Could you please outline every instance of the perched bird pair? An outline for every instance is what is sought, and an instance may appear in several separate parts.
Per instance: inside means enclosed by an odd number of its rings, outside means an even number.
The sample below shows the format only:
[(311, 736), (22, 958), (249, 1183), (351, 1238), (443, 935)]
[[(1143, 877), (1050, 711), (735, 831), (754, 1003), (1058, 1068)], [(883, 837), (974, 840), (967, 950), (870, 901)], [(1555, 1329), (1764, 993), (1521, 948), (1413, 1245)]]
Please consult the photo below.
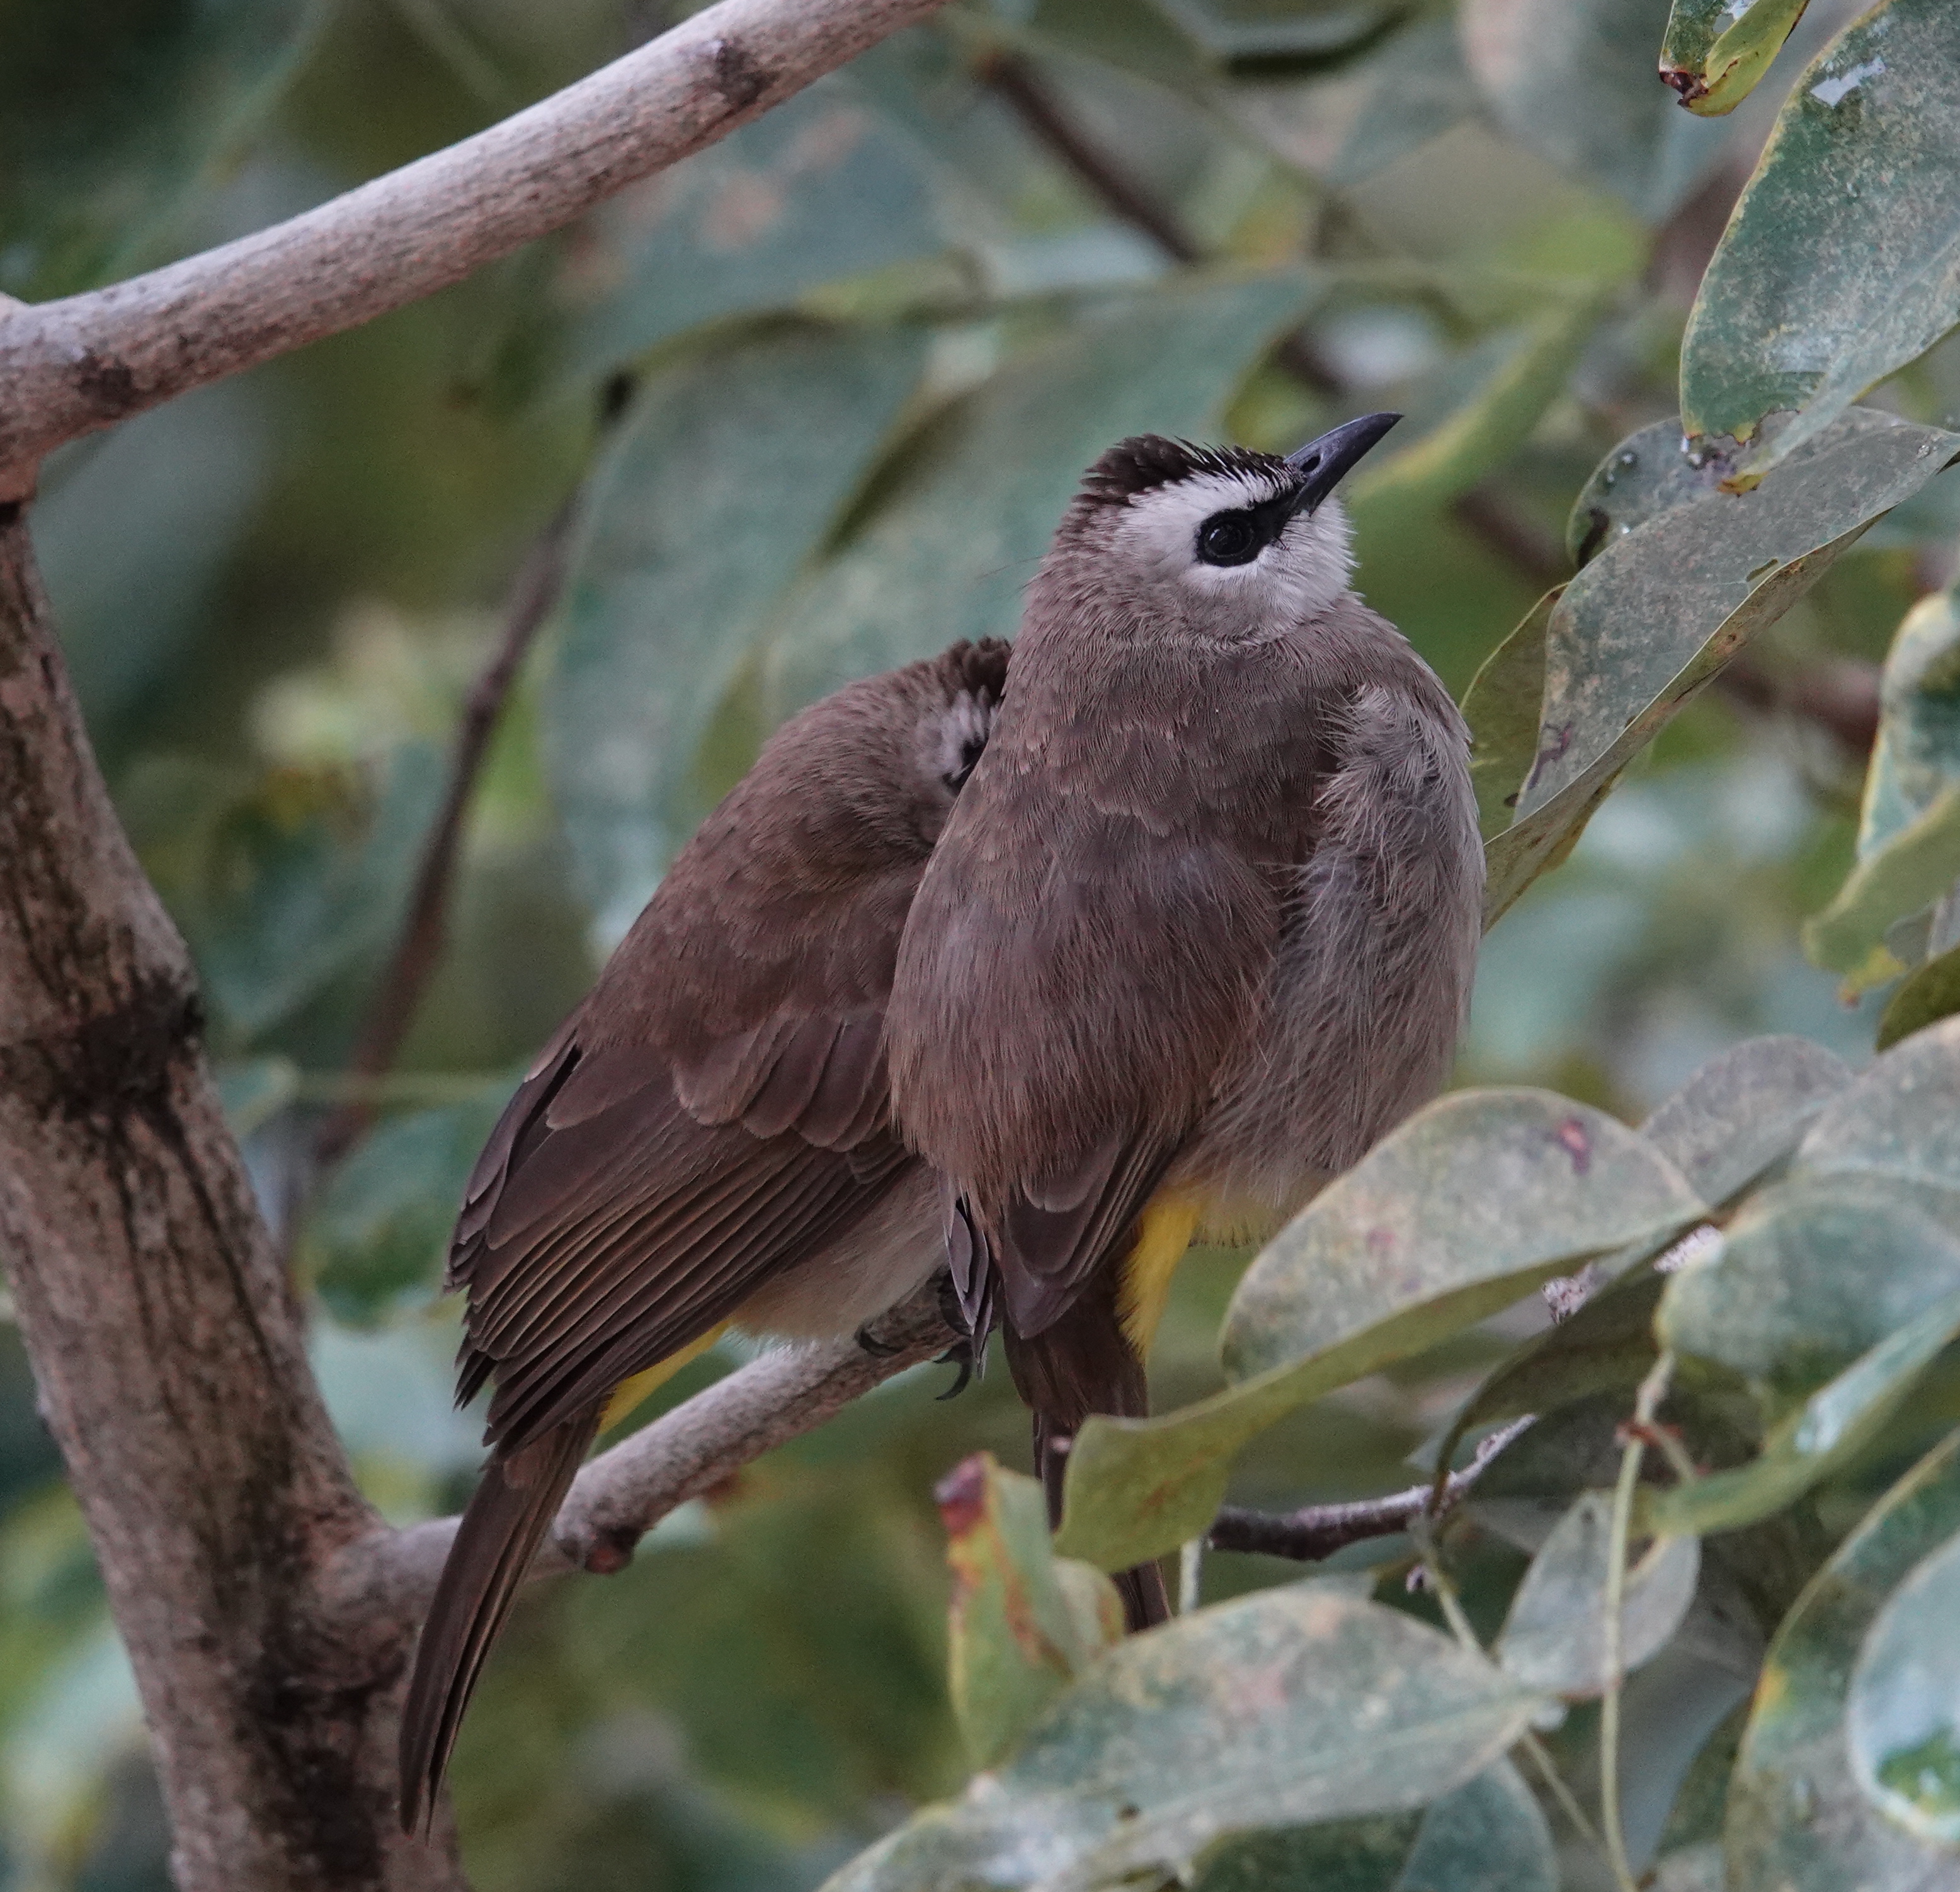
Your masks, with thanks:
[[(1332, 488), (1397, 418), (1377, 414), (1341, 426), (1286, 458), (1144, 437), (1113, 447), (1088, 472), (1035, 579), (1013, 652), (991, 640), (848, 686), (791, 720), (688, 845), (588, 998), (546, 1047), (495, 1130), (466, 1190), (447, 1278), (468, 1294), (461, 1394), (490, 1382), (489, 1465), (460, 1525), (418, 1649), (402, 1734), (403, 1822), (425, 1820), (479, 1668), (583, 1455), (603, 1424), (733, 1323), (764, 1334), (848, 1334), (946, 1265), (976, 1351), (997, 1324), (1034, 1423), (1036, 1463), (1056, 1508), (1068, 1440), (1089, 1413), (1146, 1411), (1144, 1360), (1176, 1264), (1192, 1241), (1265, 1235), (1443, 1082), (1460, 1027), (1475, 955), (1483, 873), (1463, 722), (1435, 674), (1350, 588), (1348, 528)], [(1166, 1614), (1160, 1576), (1149, 1566), (1118, 1579), (1133, 1628)]]

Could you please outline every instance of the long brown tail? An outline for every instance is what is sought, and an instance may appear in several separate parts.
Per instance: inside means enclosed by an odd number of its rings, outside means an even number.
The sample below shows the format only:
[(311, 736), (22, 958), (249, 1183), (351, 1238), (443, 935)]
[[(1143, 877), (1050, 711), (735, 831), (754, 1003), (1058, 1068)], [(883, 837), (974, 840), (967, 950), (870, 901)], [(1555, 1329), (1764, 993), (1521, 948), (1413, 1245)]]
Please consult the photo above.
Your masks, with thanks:
[(562, 1423), (514, 1455), (492, 1457), (460, 1522), (419, 1639), (402, 1715), (399, 1750), (400, 1814), (404, 1832), (427, 1831), (463, 1717), (488, 1654), (501, 1633), (523, 1577), (597, 1433), (600, 1415), (597, 1410)]
[[(1033, 1413), (1034, 1461), (1045, 1490), (1051, 1528), (1060, 1524), (1068, 1441), (1091, 1413), (1143, 1417), (1149, 1410), (1144, 1364), (1131, 1346), (1115, 1311), (1112, 1295), (1091, 1289), (1056, 1323), (1032, 1338), (1023, 1338), (1008, 1327), (1004, 1335), (1008, 1361), (1018, 1389)], [(1115, 1579), (1132, 1633), (1166, 1621), (1172, 1613), (1161, 1570), (1153, 1563), (1120, 1572)]]

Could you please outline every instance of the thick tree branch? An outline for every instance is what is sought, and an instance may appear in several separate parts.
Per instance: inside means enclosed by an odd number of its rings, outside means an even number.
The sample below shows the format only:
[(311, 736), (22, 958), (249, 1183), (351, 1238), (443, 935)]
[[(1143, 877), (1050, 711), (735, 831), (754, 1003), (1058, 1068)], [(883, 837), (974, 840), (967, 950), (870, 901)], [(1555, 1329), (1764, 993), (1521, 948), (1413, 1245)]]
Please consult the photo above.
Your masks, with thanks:
[(53, 640), (18, 504), (0, 507), (0, 1248), (46, 1421), (63, 1453), (145, 1703), (173, 1831), (173, 1871), (182, 1892), (458, 1887), (453, 1849), (402, 1841), (391, 1818), (394, 1706), (406, 1641), (364, 1624), (324, 1627), (312, 1595), (317, 1569), (376, 1522), (356, 1490), (308, 1366), (300, 1321), (202, 1059), (194, 979), (187, 955), (116, 824)]
[[(593, 1458), (579, 1474), (531, 1573), (538, 1577), (580, 1569), (606, 1575), (625, 1567), (639, 1539), (676, 1507), (721, 1485), (747, 1464), (814, 1428), (888, 1378), (943, 1351), (959, 1337), (944, 1321), (937, 1286), (931, 1285), (873, 1324), (873, 1337), (889, 1352), (871, 1353), (851, 1340), (766, 1353)], [(354, 1621), (377, 1609), (407, 1624), (419, 1621), (454, 1534), (457, 1519), (447, 1517), (399, 1533), (377, 1529), (345, 1547), (325, 1585), (329, 1598)]]
[(941, 0), (721, 0), (666, 34), (523, 112), (274, 227), (106, 289), (47, 304), (0, 308), (0, 494), (51, 448), (70, 438), (426, 296), (575, 218), (610, 194), (713, 142), (896, 30), (932, 12)]

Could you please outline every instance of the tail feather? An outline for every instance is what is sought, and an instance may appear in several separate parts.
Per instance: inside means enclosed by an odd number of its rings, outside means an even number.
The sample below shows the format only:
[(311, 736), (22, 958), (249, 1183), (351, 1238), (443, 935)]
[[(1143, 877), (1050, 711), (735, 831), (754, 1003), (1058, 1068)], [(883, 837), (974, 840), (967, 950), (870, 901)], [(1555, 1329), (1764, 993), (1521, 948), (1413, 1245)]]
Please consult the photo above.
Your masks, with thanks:
[(527, 1572), (597, 1430), (597, 1410), (563, 1423), (514, 1455), (492, 1458), (460, 1522), (422, 1633), (402, 1710), (399, 1750), (401, 1820), (406, 1833), (427, 1832), (463, 1716), (485, 1659), (500, 1634)]
[[(1169, 1620), (1172, 1614), (1167, 1588), (1160, 1566), (1153, 1561), (1117, 1573), (1113, 1579), (1123, 1603), (1127, 1628), (1132, 1634)], [(1034, 1459), (1046, 1494), (1051, 1529), (1059, 1528), (1069, 1436), (1038, 1412), (1033, 1420)]]

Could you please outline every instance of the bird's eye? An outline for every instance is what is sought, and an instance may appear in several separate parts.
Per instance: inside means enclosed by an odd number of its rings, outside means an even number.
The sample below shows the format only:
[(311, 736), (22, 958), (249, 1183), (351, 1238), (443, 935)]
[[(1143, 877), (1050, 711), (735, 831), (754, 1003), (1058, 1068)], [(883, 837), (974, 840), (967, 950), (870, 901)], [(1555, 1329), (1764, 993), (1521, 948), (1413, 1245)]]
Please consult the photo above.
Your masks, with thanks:
[(1244, 564), (1256, 556), (1264, 541), (1255, 521), (1246, 512), (1232, 511), (1215, 514), (1204, 521), (1198, 534), (1197, 550), (1200, 560), (1219, 567)]
[(950, 792), (956, 796), (965, 786), (985, 748), (984, 738), (969, 737), (963, 744), (957, 767), (942, 777)]

